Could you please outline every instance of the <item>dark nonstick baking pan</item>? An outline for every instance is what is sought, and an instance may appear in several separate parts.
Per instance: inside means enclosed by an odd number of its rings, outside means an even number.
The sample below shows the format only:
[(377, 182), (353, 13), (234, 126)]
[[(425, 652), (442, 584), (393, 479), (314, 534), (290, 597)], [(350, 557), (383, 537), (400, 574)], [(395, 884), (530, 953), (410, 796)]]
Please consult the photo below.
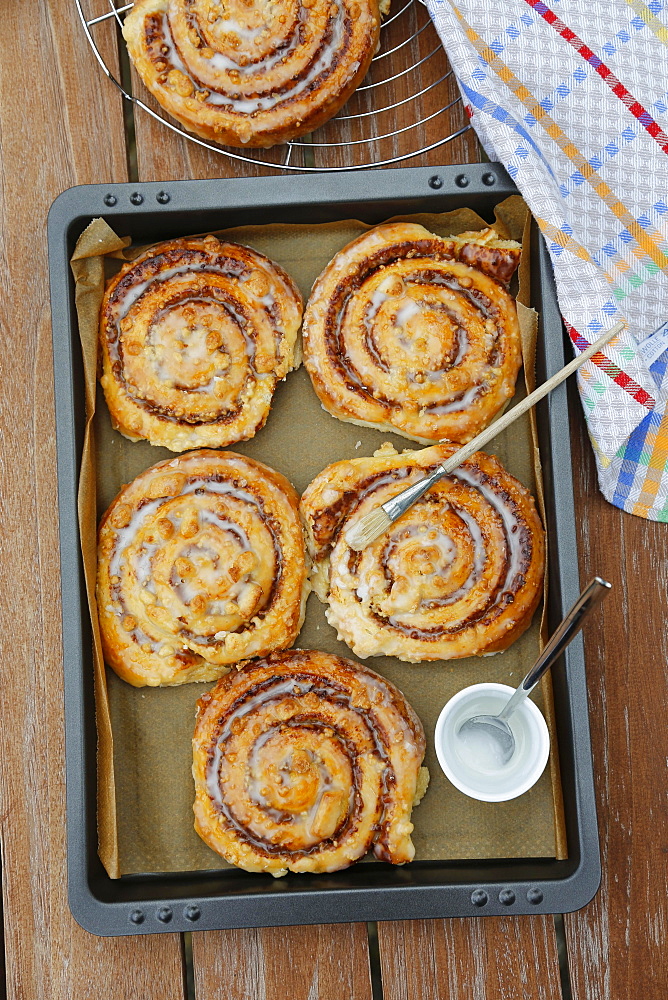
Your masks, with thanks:
[[(91, 630), (83, 582), (76, 507), (76, 495), (85, 419), (82, 366), (69, 261), (78, 237), (93, 217), (104, 216), (118, 233), (143, 243), (186, 234), (268, 222), (315, 223), (354, 218), (373, 224), (398, 214), (449, 211), (466, 205), (492, 222), (494, 206), (516, 190), (504, 170), (495, 164), (410, 168), (342, 174), (75, 187), (60, 195), (51, 208), (48, 225), (56, 403), (64, 652), (69, 899), (74, 916), (87, 930), (103, 935), (325, 922), (563, 912), (580, 908), (593, 897), (601, 879), (582, 641), (575, 640), (552, 671), (568, 851), (567, 861), (545, 858), (411, 863), (400, 868), (373, 862), (330, 875), (291, 876), (278, 880), (237, 870), (132, 875), (110, 880), (98, 859), (96, 817), (96, 742)], [(537, 412), (546, 501), (550, 575), (548, 618), (552, 629), (579, 593), (569, 426), (565, 385), (539, 404)], [(569, 360), (547, 252), (536, 228), (532, 248), (532, 303), (540, 314), (537, 367), (540, 382)]]

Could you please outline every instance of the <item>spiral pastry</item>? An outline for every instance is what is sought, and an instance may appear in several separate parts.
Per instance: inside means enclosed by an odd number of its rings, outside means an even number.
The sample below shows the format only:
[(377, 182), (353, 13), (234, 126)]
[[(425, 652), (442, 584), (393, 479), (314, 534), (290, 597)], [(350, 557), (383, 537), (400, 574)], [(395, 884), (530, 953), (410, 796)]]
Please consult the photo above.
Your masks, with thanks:
[(464, 443), (480, 432), (513, 394), (521, 360), (521, 342), (515, 302), (504, 287), (519, 263), (520, 247), (516, 243), (499, 240), (493, 229), (443, 240), (413, 223), (389, 223), (369, 231), (340, 251), (315, 282), (304, 316), (304, 361), (316, 392), (326, 410), (340, 419), (392, 431), (426, 444), (445, 439)]
[(195, 830), (212, 849), (240, 868), (280, 876), (288, 872), (330, 872), (346, 868), (371, 850), (382, 860), (400, 865), (413, 859), (411, 809), (426, 788), (426, 769), (420, 768), (426, 747), (422, 724), (399, 690), (381, 676), (353, 661), (316, 651), (292, 650), (248, 663), (219, 681), (218, 686), (200, 699), (194, 736)]
[(291, 279), (279, 266), (252, 249), (210, 236), (172, 240), (152, 247), (122, 269), (108, 284), (101, 307), (100, 338), (103, 371), (101, 381), (114, 426), (132, 440), (143, 438), (177, 452), (203, 446), (220, 447), (252, 437), (267, 419), (277, 381), (298, 365), (296, 345), (302, 310), (302, 297)]
[(135, 686), (158, 686), (219, 679), (235, 661), (290, 646), (302, 624), (309, 588), (297, 493), (283, 476), (259, 462), (237, 454), (201, 450), (152, 466), (121, 491), (102, 519), (99, 530), (97, 604), (105, 659), (118, 675)]
[(378, 0), (276, 0), (271, 5), (261, 0), (137, 0), (122, 28), (130, 56), (142, 80), (164, 109), (187, 129), (204, 139), (233, 146), (268, 147), (310, 132), (331, 118), (352, 94), (365, 75), (379, 42), (380, 16)]
[(478, 451), (452, 474), (436, 484), (382, 535), (360, 553), (350, 549), (344, 533), (365, 515), (432, 470), (456, 450), (452, 445), (441, 445), (399, 455), (387, 444), (374, 457), (338, 462), (328, 467), (309, 485), (301, 501), (314, 565), (313, 586), (321, 600), (329, 604), (325, 615), (357, 656), (390, 655), (411, 662), (457, 658), (505, 650), (529, 625), (543, 590), (544, 534), (531, 494), (491, 456)]

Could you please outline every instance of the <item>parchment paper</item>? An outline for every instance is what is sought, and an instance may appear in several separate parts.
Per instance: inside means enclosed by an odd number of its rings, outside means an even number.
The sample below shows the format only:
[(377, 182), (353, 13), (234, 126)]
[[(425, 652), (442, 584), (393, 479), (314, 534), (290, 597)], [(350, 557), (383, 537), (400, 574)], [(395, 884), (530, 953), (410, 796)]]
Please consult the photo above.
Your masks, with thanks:
[[(124, 249), (130, 241), (118, 236), (99, 218), (81, 235), (72, 262), (77, 288), (77, 306), (84, 357), (88, 422), (80, 483), (79, 512), (84, 563), (94, 632), (98, 742), (98, 816), (100, 857), (111, 878), (130, 873), (229, 868), (194, 832), (192, 808), (191, 743), (196, 701), (210, 685), (190, 684), (175, 688), (132, 688), (103, 666), (94, 597), (97, 521), (121, 488), (148, 467), (174, 454), (144, 442), (132, 443), (113, 430), (101, 390), (95, 387), (98, 316), (105, 278), (120, 266), (114, 258), (134, 258), (141, 248)], [(448, 698), (468, 684), (486, 680), (518, 684), (541, 645), (541, 621), (538, 613), (531, 628), (506, 652), (488, 657), (412, 666), (384, 656), (364, 661), (402, 689), (424, 724), (428, 747), (425, 762), (431, 773), (430, 789), (414, 813), (416, 860), (477, 859), (511, 857), (565, 857), (565, 843), (560, 786), (555, 754), (538, 784), (518, 800), (497, 804), (475, 802), (454, 789), (440, 771), (433, 748), (433, 731), (439, 711)], [(341, 422), (324, 412), (302, 367), (279, 385), (267, 424), (253, 440), (232, 447), (279, 469), (301, 492), (328, 463), (347, 457), (369, 455), (387, 439), (399, 450), (419, 447), (403, 438)], [(250, 245), (281, 264), (294, 277), (306, 300), (314, 279), (339, 249), (370, 227), (354, 220), (315, 226), (268, 225), (227, 230), (226, 237)], [(489, 450), (543, 502), (535, 426), (527, 415), (501, 434)], [(525, 205), (517, 195), (497, 207), (497, 227), (506, 238), (524, 239), (524, 251), (519, 276), (518, 303), (529, 303), (529, 220)], [(306, 619), (296, 645), (352, 656), (325, 619), (324, 608), (313, 593), (309, 598)], [(462, 210), (453, 213), (404, 217), (444, 236), (487, 225), (474, 211)], [(535, 350), (536, 314), (519, 304), (527, 378), (532, 385)], [(553, 708), (549, 681), (535, 699), (546, 715), (554, 741)], [(527, 391), (521, 376), (514, 403)]]

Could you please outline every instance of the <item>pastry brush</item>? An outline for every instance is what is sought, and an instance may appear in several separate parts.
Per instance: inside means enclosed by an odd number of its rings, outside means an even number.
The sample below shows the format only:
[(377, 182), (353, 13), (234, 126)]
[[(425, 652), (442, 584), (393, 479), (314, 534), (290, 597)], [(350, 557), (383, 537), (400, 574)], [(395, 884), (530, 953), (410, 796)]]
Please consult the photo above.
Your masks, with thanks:
[(345, 540), (352, 549), (360, 551), (371, 543), (402, 515), (435, 483), (451, 473), (467, 459), (532, 407), (595, 354), (624, 328), (624, 323), (618, 322), (578, 356), (531, 393), (523, 400), (480, 433), (429, 474), (405, 489), (397, 495), (369, 512), (345, 532)]

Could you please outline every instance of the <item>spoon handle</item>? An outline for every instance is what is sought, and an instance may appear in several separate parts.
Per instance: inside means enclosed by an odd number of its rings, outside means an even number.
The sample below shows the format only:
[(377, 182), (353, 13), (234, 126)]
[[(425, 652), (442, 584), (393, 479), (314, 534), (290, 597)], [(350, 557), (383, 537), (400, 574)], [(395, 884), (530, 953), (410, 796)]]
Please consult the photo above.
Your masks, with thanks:
[(611, 588), (611, 584), (597, 576), (590, 582), (551, 637), (538, 659), (499, 715), (499, 719), (506, 720), (532, 691), (540, 679), (558, 658), (581, 627), (585, 619), (598, 604), (602, 598)]

